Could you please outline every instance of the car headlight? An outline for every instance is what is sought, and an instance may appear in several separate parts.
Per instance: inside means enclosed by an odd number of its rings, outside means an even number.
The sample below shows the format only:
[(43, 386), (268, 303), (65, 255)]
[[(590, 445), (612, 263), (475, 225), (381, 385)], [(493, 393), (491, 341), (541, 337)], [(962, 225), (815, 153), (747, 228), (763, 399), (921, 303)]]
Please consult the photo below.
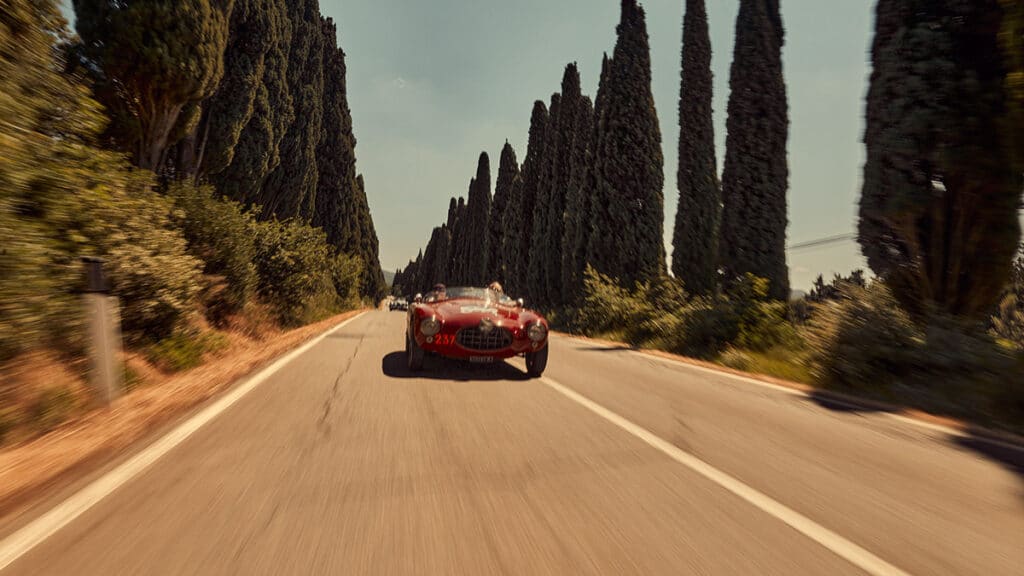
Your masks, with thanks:
[(421, 333), (426, 336), (433, 336), (440, 332), (441, 327), (441, 323), (436, 317), (428, 317), (421, 320), (419, 327)]
[(547, 336), (548, 332), (546, 327), (543, 324), (537, 323), (527, 327), (527, 337), (533, 342), (538, 343), (544, 340)]

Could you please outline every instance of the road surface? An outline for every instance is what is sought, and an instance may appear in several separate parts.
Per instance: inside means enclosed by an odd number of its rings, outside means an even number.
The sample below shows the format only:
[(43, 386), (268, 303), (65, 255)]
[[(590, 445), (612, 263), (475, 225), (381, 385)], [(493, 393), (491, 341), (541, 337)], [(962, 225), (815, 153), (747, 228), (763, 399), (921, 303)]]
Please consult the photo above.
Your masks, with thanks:
[(1024, 453), (910, 424), (885, 415), (831, 408), (804, 396), (619, 349), (556, 337), (545, 379), (526, 380), (521, 359), (485, 368), (428, 362), (424, 373), (411, 374), (403, 367), (403, 313), (371, 312), (356, 319), (299, 355), (142, 472), (11, 563), (0, 575), (386, 574), (837, 575), (855, 574), (1020, 575), (1024, 569)]

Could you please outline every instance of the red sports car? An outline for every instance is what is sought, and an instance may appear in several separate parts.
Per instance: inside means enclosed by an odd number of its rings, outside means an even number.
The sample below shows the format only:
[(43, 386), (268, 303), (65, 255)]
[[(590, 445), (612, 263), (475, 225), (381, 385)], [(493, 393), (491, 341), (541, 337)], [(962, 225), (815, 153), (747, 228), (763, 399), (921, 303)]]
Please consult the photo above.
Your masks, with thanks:
[(540, 377), (545, 369), (548, 357), (548, 323), (540, 314), (524, 308), (521, 301), (514, 301), (487, 288), (452, 287), (440, 292), (432, 292), (409, 307), (406, 341), (406, 350), (409, 369), (421, 370), (426, 353), (434, 353), (443, 357), (470, 361), (476, 363), (488, 363), (520, 355), (525, 356), (528, 374), (532, 377)]

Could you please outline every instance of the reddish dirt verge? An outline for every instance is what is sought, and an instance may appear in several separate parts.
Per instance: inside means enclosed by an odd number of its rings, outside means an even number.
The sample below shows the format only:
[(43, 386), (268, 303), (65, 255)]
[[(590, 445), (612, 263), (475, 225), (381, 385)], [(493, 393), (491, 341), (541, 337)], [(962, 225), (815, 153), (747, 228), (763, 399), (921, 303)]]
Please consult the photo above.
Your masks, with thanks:
[(0, 519), (65, 486), (127, 452), (136, 443), (160, 427), (171, 423), (206, 401), (228, 389), (240, 379), (292, 349), (359, 313), (352, 311), (311, 325), (285, 332), (257, 337), (236, 333), (229, 335), (230, 346), (216, 358), (190, 371), (174, 375), (166, 375), (147, 367), (140, 358), (128, 357), (128, 364), (143, 375), (144, 384), (108, 408), (94, 410), (61, 425), (44, 436), (0, 450)]

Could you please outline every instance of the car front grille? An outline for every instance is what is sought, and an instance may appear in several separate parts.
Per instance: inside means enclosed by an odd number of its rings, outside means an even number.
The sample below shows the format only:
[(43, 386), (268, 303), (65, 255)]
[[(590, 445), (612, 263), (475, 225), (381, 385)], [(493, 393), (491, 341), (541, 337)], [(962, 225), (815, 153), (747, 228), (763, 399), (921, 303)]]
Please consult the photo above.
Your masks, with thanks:
[(510, 330), (506, 328), (495, 327), (486, 334), (477, 327), (465, 328), (457, 333), (457, 343), (462, 347), (466, 349), (478, 351), (490, 351), (503, 349), (511, 346), (513, 341), (513, 336)]

